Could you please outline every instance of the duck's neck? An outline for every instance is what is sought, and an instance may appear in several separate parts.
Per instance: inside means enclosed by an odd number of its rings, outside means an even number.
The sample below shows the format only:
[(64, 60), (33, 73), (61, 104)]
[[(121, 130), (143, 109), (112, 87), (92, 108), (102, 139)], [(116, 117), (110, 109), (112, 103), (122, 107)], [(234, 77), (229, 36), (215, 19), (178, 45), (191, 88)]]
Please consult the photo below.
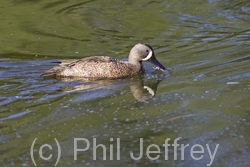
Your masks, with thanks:
[(142, 62), (137, 60), (129, 59), (128, 63), (134, 66), (134, 70), (138, 72), (142, 71), (143, 72), (144, 71), (143, 67)]
[(139, 61), (135, 58), (131, 56), (128, 58), (128, 62), (131, 64), (138, 65), (138, 66), (142, 65), (142, 61)]
[(140, 60), (139, 62), (137, 56), (134, 56), (138, 53), (134, 53), (133, 50), (131, 50), (129, 55), (128, 58), (128, 62), (132, 64), (139, 64), (137, 63), (141, 64)]
[(136, 51), (132, 49), (130, 52), (128, 59), (128, 63), (134, 65), (137, 69), (137, 71), (142, 71), (143, 69), (142, 61), (140, 61), (138, 60), (138, 56), (135, 56), (138, 54), (137, 51)]

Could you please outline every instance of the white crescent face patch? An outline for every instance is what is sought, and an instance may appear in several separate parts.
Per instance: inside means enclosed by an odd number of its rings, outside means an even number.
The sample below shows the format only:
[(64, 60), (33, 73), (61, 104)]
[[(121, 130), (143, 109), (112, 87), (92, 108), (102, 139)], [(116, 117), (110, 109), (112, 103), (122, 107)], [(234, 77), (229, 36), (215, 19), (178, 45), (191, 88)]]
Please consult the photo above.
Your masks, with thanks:
[(153, 53), (151, 49), (147, 57), (143, 59), (142, 60), (142, 61), (146, 61), (150, 59), (151, 58)]

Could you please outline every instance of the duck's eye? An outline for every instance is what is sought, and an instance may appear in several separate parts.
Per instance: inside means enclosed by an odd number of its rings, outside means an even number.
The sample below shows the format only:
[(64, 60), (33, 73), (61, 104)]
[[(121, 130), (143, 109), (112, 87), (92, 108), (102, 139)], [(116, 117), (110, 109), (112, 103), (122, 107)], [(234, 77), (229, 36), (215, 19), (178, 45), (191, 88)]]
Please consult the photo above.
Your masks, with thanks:
[(147, 54), (149, 51), (150, 50), (146, 50)]

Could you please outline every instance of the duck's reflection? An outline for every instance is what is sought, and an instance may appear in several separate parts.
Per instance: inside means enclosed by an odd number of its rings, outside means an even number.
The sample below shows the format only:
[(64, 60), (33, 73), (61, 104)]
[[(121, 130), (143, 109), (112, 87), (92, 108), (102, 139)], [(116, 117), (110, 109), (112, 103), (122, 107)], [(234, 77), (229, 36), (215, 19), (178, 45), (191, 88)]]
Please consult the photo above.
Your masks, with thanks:
[(140, 80), (134, 81), (129, 83), (130, 89), (135, 99), (137, 99), (139, 101), (146, 101), (154, 97), (156, 93), (157, 89), (157, 88), (159, 84), (162, 80), (163, 79), (156, 79), (158, 80), (153, 79), (155, 80), (146, 81)]
[(71, 88), (64, 91), (67, 92), (73, 92), (81, 90), (90, 91), (102, 89), (112, 89), (119, 88), (124, 86), (129, 85), (131, 91), (134, 98), (138, 100), (139, 101), (146, 101), (152, 99), (156, 94), (157, 88), (160, 82), (164, 79), (163, 77), (148, 79), (143, 79), (143, 77), (139, 77), (135, 78), (123, 79), (114, 80), (110, 80), (104, 79), (106, 80), (88, 80), (80, 78), (59, 78), (61, 81), (66, 82), (78, 81), (79, 82), (83, 84), (81, 84), (76, 86), (70, 87)]

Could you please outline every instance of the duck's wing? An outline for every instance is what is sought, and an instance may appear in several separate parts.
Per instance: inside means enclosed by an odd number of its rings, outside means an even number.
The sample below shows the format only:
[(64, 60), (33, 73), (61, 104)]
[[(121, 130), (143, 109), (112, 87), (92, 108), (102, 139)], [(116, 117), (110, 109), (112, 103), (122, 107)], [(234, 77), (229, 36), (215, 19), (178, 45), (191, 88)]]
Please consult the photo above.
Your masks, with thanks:
[(71, 63), (64, 61), (66, 62), (62, 62), (63, 64), (61, 65), (67, 65), (65, 66), (71, 67), (82, 64), (97, 63), (95, 64), (104, 63), (116, 62), (120, 61), (120, 60), (113, 58), (112, 58), (105, 56), (91, 56), (93, 57), (89, 57), (81, 59), (76, 61), (70, 62)]
[(83, 71), (84, 71), (90, 66), (97, 66), (103, 63), (119, 62), (121, 60), (119, 60), (105, 56), (91, 56), (93, 57), (89, 57), (78, 60), (61, 60), (56, 63), (60, 63), (59, 65), (52, 68), (44, 72), (42, 75), (43, 76), (57, 75), (58, 74), (65, 70), (70, 70), (70, 69), (74, 70), (75, 69), (79, 69)]

